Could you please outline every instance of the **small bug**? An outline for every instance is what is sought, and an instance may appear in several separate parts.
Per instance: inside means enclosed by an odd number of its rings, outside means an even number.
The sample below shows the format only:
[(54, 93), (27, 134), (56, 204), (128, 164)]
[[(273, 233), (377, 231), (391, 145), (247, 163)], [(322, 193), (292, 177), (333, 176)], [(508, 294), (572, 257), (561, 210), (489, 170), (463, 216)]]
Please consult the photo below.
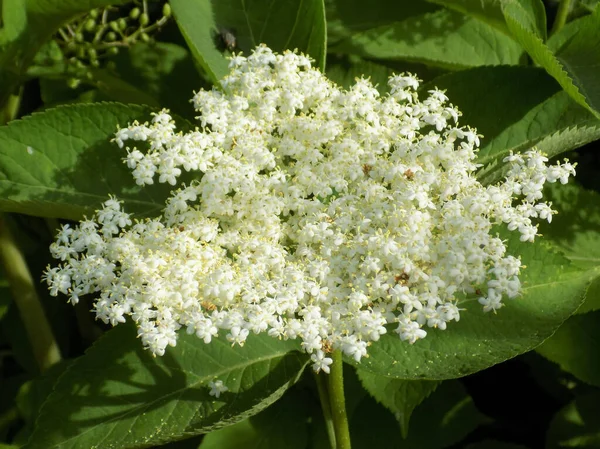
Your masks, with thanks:
[(209, 311), (213, 311), (217, 309), (217, 306), (211, 302), (205, 300), (201, 302), (201, 306), (205, 309)]
[(395, 279), (396, 282), (402, 285), (406, 285), (410, 277), (410, 275), (406, 273), (403, 273), (399, 275), (396, 275), (394, 279)]
[(217, 38), (219, 46), (223, 51), (227, 50), (231, 52), (237, 48), (237, 39), (235, 34), (233, 30), (221, 26), (217, 34)]

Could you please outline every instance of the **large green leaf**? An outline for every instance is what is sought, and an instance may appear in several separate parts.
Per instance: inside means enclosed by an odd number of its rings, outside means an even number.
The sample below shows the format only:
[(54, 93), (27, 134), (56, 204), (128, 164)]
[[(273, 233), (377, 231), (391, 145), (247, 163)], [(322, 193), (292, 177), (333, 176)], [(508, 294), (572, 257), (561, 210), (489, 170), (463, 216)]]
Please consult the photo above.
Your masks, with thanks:
[(326, 76), (340, 86), (346, 89), (350, 88), (355, 82), (356, 78), (364, 76), (368, 76), (372, 84), (383, 94), (388, 91), (388, 79), (394, 72), (391, 68), (377, 63), (356, 57), (351, 60), (347, 60), (335, 59), (330, 57), (328, 62)]
[(453, 11), (443, 9), (434, 12), (357, 32), (333, 46), (332, 52), (352, 53), (370, 58), (412, 61), (449, 69), (458, 69), (484, 65), (518, 64), (522, 49), (515, 41), (485, 23)]
[(484, 314), (476, 300), (461, 304), (466, 310), (462, 312), (460, 322), (449, 325), (447, 330), (428, 329), (428, 336), (412, 345), (401, 341), (392, 329), (369, 348), (369, 357), (362, 360), (360, 366), (365, 370), (391, 378), (412, 379), (446, 379), (460, 377), (479, 371), (533, 349), (553, 334), (556, 330), (580, 305), (593, 274), (578, 269), (548, 244), (539, 240), (534, 243), (521, 243), (518, 236), (512, 233), (508, 237), (508, 254), (521, 255), (522, 263), (527, 267), (521, 272), (522, 296), (512, 301), (508, 300), (506, 306), (494, 314)]
[(400, 429), (392, 414), (369, 397), (365, 397), (350, 418), (350, 429), (352, 440), (352, 448), (357, 449), (387, 448), (392, 449), (440, 449), (451, 446), (461, 440), (486, 419), (476, 408), (472, 400), (460, 383), (456, 381), (449, 381), (444, 383), (415, 410), (411, 423), (411, 428), (406, 439), (401, 438)]
[(401, 2), (394, 0), (380, 0), (373, 2), (365, 9), (363, 0), (325, 0), (328, 36), (328, 43), (333, 46), (341, 40), (351, 37), (353, 34), (375, 28), (392, 24), (400, 21), (418, 17), (424, 14), (436, 11), (441, 8), (423, 1)]
[(432, 3), (442, 5), (448, 8), (476, 18), (507, 34), (508, 32), (501, 8), (501, 0), (426, 0)]
[(535, 147), (549, 157), (553, 157), (600, 139), (600, 120), (573, 100), (566, 92), (561, 91), (534, 107), (518, 122), (508, 127), (496, 137), (485, 144), (479, 153), (478, 162), (485, 166), (478, 174), (479, 180), (486, 185), (500, 180), (502, 173), (500, 161), (513, 152), (520, 152)]
[(537, 28), (538, 22), (533, 11), (537, 7), (526, 7), (531, 4), (537, 5), (540, 0), (506, 0), (502, 7), (507, 24), (513, 36), (525, 49), (534, 61), (554, 77), (568, 94), (576, 101), (600, 117), (600, 85), (597, 81), (598, 67), (600, 63), (600, 33), (597, 32), (600, 27), (600, 8), (596, 8), (589, 20), (585, 21), (574, 36), (554, 54), (544, 42), (544, 37)]
[[(76, 360), (56, 384), (54, 390), (40, 411), (32, 438), (24, 448), (29, 449), (128, 448), (145, 447), (202, 433), (242, 420), (259, 412), (274, 402), (296, 381), (308, 362), (308, 358), (296, 350), (296, 341), (280, 341), (264, 335), (250, 337), (244, 347), (233, 346), (223, 338), (214, 339), (210, 344), (205, 344), (194, 335), (180, 334), (177, 346), (169, 349), (163, 357), (156, 358), (141, 347), (132, 325), (120, 325), (103, 336), (84, 356)], [(209, 382), (220, 379), (228, 389), (218, 399), (209, 395)]]
[(558, 91), (559, 87), (555, 81), (540, 69), (525, 67), (499, 66), (501, 67), (480, 67), (441, 76), (426, 84), (421, 87), (421, 96), (425, 96), (427, 91), (436, 87), (445, 91), (449, 101), (458, 107), (462, 114), (459, 120), (460, 124), (477, 128), (478, 133), (483, 135), (482, 145), (484, 146), (508, 127), (518, 122), (531, 110), (546, 100)]
[(600, 386), (600, 359), (598, 355), (600, 351), (600, 310), (570, 317), (557, 331), (554, 335), (536, 349), (539, 353), (550, 360), (560, 365), (563, 370), (572, 374), (583, 381), (596, 386)]
[(223, 47), (220, 34), (223, 30), (227, 30), (235, 36), (236, 44), (236, 51), (242, 50), (246, 53), (261, 43), (267, 44), (272, 49), (279, 52), (288, 49), (297, 49), (310, 55), (316, 62), (316, 66), (323, 70), (325, 66), (326, 46), (326, 27), (323, 0), (285, 0), (279, 1), (261, 0), (250, 3), (239, 0), (170, 0), (178, 25), (195, 59), (212, 81), (216, 84), (227, 72), (228, 61), (225, 57), (227, 52)]
[(559, 85), (541, 69), (524, 67), (481, 67), (442, 76), (423, 86), (422, 90), (425, 91), (436, 86), (445, 90), (451, 102), (458, 106), (463, 114), (460, 120), (461, 124), (476, 127), (479, 133), (483, 134), (482, 144), (477, 161), (485, 166), (478, 172), (478, 177), (485, 185), (501, 180), (500, 161), (512, 151), (517, 152), (536, 146), (541, 150), (552, 156), (574, 149), (600, 138), (600, 120), (561, 91), (557, 92)]
[(248, 449), (306, 449), (308, 439), (307, 428), (308, 410), (305, 397), (299, 391), (289, 391), (278, 401), (260, 413), (236, 424), (220, 429), (205, 436), (202, 443), (198, 449), (237, 449), (241, 448)]
[(111, 193), (125, 201), (127, 212), (144, 213), (157, 213), (164, 205), (164, 201), (172, 187), (162, 184), (141, 188), (137, 186), (123, 160), (125, 152), (110, 142), (119, 125), (123, 127), (136, 120), (143, 122), (151, 118), (151, 109), (147, 107), (109, 103), (96, 103), (60, 107), (19, 120), (0, 128), (0, 208), (5, 211), (26, 213), (31, 215), (79, 219), (85, 214), (91, 214)]
[(2, 3), (2, 21), (3, 27), (0, 31), (0, 105), (3, 105), (16, 86), (21, 82), (28, 67), (39, 49), (61, 25), (78, 15), (94, 8), (127, 3), (127, 0), (8, 0)]
[(414, 409), (433, 392), (438, 386), (440, 382), (432, 381), (408, 380), (389, 378), (366, 371), (361, 369), (357, 369), (358, 376), (364, 387), (372, 397), (391, 411), (399, 422), (403, 438), (406, 438), (409, 430), (409, 422)]
[[(600, 268), (600, 217), (600, 194), (594, 191), (586, 190), (579, 185), (571, 183), (565, 186), (559, 185), (552, 185), (547, 187), (545, 193), (559, 213), (553, 217), (552, 223), (540, 222), (540, 232), (558, 248), (576, 265), (586, 270), (599, 272)], [(585, 313), (589, 311), (600, 309), (600, 276), (592, 282), (587, 291), (585, 301), (576, 313)], [(585, 171), (586, 166), (578, 168)]]

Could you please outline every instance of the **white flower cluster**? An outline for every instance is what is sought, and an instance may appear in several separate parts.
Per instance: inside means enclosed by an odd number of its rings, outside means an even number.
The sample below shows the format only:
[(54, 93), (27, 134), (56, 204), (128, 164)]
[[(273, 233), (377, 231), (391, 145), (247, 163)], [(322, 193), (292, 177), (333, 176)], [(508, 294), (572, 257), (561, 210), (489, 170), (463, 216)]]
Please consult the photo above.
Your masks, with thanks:
[(197, 172), (196, 181), (171, 193), (161, 217), (135, 222), (112, 197), (96, 215), (75, 228), (64, 226), (50, 250), (64, 264), (48, 270), (45, 276), (52, 294), (65, 293), (73, 304), (84, 294), (99, 293), (95, 306), (96, 317), (113, 326), (132, 316), (143, 344), (158, 356), (175, 343), (181, 326), (208, 343), (222, 330), (230, 342), (242, 345), (251, 333), (266, 332), (274, 338), (300, 339), (302, 348), (311, 355), (314, 370), (329, 371), (331, 349), (338, 349), (358, 361), (367, 355), (367, 346), (386, 332), (386, 324), (395, 323), (398, 337), (411, 343), (426, 336), (425, 327), (444, 329), (449, 321), (459, 321), (458, 301), (468, 295), (476, 296), (486, 312), (499, 309), (503, 298), (518, 296), (520, 259), (507, 254), (503, 241), (492, 233), (492, 226), (502, 222), (520, 233), (522, 241), (533, 241), (537, 228), (531, 218), (551, 219), (554, 210), (540, 200), (544, 182), (565, 181), (575, 170), (569, 163), (546, 167), (547, 159), (534, 150), (505, 158), (511, 169), (503, 183), (483, 187), (474, 176), (479, 138), (473, 129), (456, 127), (459, 113), (437, 89), (421, 102), (417, 95), (418, 80), (409, 74), (390, 77), (390, 95), (381, 96), (368, 80), (360, 79), (347, 91), (338, 87), (312, 66), (309, 58), (289, 51), (280, 55), (261, 45), (249, 57), (234, 56), (221, 90), (199, 91), (193, 99), (202, 127), (186, 134), (178, 133), (167, 110), (155, 115), (151, 123), (135, 123), (116, 132), (115, 142), (122, 148), (127, 141), (147, 142), (149, 149), (127, 148), (127, 163), (139, 185), (165, 182), (176, 185), (183, 170)]

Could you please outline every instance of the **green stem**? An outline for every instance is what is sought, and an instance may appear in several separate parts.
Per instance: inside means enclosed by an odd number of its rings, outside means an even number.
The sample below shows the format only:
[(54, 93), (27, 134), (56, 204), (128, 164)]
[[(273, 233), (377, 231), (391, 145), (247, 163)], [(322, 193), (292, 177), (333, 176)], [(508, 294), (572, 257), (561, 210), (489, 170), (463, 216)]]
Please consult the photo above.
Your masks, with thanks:
[(566, 23), (570, 10), (571, 4), (571, 0), (561, 0), (558, 8), (556, 17), (552, 27), (551, 34), (552, 35), (558, 32)]
[(327, 374), (324, 373), (314, 374), (318, 390), (321, 405), (325, 421), (326, 427), (331, 449), (336, 449), (336, 443), (335, 428), (331, 411), (331, 406), (328, 388)]
[(331, 409), (336, 439), (336, 449), (349, 449), (351, 448), (348, 418), (346, 413), (343, 378), (343, 367), (342, 354), (339, 350), (335, 350), (332, 355), (333, 362), (330, 368), (330, 373), (328, 377), (328, 390), (330, 398)]
[(11, 94), (2, 108), (0, 119), (0, 124), (3, 125), (9, 122), (14, 119), (17, 115), (20, 106), (21, 100), (21, 93), (19, 89), (19, 93), (15, 94)]
[(24, 257), (14, 239), (4, 216), (0, 215), (0, 264), (10, 286), (13, 298), (17, 306), (31, 345), (38, 366), (41, 372), (46, 370), (61, 359), (60, 353), (36, 291), (35, 284), (27, 265)]

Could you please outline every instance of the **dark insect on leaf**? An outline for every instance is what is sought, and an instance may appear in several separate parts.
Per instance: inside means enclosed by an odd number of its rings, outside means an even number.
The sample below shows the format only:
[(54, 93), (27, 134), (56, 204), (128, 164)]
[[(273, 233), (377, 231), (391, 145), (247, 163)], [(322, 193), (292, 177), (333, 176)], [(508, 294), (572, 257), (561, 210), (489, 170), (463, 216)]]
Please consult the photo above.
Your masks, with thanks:
[(234, 30), (223, 27), (221, 27), (215, 35), (215, 42), (218, 48), (222, 51), (226, 51), (233, 52), (237, 47), (237, 39)]

